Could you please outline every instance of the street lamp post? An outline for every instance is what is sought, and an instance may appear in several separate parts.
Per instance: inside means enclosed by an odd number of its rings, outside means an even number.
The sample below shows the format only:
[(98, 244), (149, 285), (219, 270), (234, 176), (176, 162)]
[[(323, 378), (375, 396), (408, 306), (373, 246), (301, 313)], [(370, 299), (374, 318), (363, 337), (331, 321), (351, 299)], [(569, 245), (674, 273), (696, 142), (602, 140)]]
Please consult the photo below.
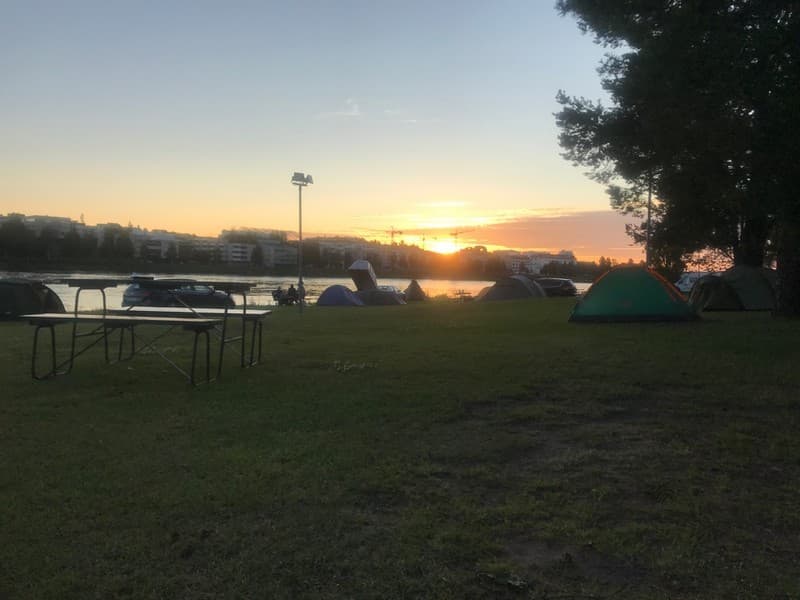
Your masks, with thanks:
[(302, 312), (304, 302), (305, 290), (302, 273), (303, 263), (302, 234), (302, 190), (306, 185), (313, 184), (313, 177), (300, 172), (294, 172), (291, 182), (298, 187), (299, 233), (298, 256), (298, 291), (300, 312)]

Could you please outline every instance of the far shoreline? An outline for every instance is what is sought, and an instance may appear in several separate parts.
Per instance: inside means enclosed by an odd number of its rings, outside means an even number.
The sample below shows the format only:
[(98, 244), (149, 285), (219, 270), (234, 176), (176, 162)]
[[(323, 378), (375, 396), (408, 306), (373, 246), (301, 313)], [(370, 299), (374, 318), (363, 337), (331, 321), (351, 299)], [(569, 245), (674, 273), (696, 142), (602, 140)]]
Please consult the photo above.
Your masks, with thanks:
[[(72, 274), (109, 275), (127, 277), (133, 274), (151, 275), (167, 275), (180, 274), (204, 276), (243, 277), (262, 277), (279, 278), (298, 277), (296, 270), (268, 270), (249, 267), (244, 267), (213, 265), (169, 264), (146, 263), (126, 265), (45, 265), (41, 264), (29, 265), (0, 265), (0, 275), (9, 276), (40, 274), (50, 274), (63, 275)], [(385, 271), (381, 270), (377, 276), (382, 279), (421, 279), (443, 281), (459, 280), (464, 281), (483, 281), (496, 280), (499, 274), (468, 274), (414, 273), (391, 270)], [(332, 269), (304, 268), (303, 277), (350, 279), (346, 269)]]

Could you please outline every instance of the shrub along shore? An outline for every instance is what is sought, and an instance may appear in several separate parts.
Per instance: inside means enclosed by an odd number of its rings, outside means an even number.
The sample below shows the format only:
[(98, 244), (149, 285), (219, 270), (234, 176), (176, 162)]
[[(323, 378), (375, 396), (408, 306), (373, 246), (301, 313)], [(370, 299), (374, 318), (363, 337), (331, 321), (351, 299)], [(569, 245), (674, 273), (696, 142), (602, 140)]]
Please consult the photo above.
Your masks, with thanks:
[[(265, 364), (241, 371), (231, 352), (220, 382), (193, 390), (155, 354), (106, 367), (97, 348), (78, 359), (70, 376), (37, 383), (29, 375), (32, 326), (0, 322), (0, 598), (761, 598), (800, 597), (798, 485), (800, 478), (800, 324), (760, 314), (722, 313), (684, 324), (575, 325), (566, 322), (574, 299), (479, 303), (435, 302), (397, 307), (277, 309), (265, 325)], [(188, 358), (190, 338), (175, 334), (160, 345), (172, 360)]]

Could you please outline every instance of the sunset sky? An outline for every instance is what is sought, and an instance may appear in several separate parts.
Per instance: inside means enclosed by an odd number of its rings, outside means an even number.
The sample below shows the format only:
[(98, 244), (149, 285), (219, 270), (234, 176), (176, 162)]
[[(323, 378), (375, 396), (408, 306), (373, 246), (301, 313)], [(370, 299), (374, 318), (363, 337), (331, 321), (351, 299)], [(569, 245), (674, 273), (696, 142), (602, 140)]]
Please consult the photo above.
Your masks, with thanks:
[(375, 0), (271, 2), (141, 1), (136, 2), (4, 0), (0, 12), (0, 213), (52, 214), (94, 223), (113, 222), (208, 235), (238, 227), (297, 230), (297, 190), (289, 183), (293, 171), (311, 172), (316, 182), (303, 193), (303, 233), (355, 235), (387, 241), (390, 227), (405, 232), (394, 240), (420, 244), (424, 232), (426, 249), (452, 250), (452, 231), (462, 231), (457, 244), (547, 250), (572, 249), (580, 259), (642, 257), (623, 232), (627, 219), (611, 212), (603, 188), (560, 157), (554, 116), (557, 90), (595, 99), (604, 97), (595, 71), (604, 50), (582, 35), (572, 19), (559, 17), (550, 0), (428, 2)]

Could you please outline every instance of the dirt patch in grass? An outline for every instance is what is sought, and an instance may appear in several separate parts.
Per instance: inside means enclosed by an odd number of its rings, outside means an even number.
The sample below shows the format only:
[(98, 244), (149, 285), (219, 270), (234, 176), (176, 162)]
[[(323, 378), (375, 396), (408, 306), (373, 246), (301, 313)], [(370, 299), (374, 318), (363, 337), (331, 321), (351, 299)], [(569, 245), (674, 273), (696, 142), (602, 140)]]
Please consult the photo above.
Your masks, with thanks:
[(627, 587), (636, 586), (642, 582), (647, 572), (642, 567), (599, 552), (590, 544), (579, 546), (570, 546), (558, 543), (526, 540), (518, 540), (508, 544), (505, 549), (509, 556), (526, 570), (534, 579), (552, 586), (557, 584), (557, 580), (562, 578)]
[[(620, 392), (548, 399), (541, 393), (506, 396), (465, 404), (461, 416), (448, 424), (462, 435), (440, 433), (436, 463), (441, 464), (455, 493), (492, 505), (485, 509), (506, 525), (493, 531), (499, 546), (487, 581), (506, 591), (510, 581), (521, 581), (528, 596), (545, 598), (560, 594), (590, 597), (694, 597), (713, 588), (720, 595), (742, 590), (731, 581), (707, 581), (706, 568), (745, 573), (748, 580), (762, 580), (758, 570), (781, 561), (786, 569), (798, 566), (798, 555), (790, 549), (798, 531), (798, 519), (791, 515), (790, 478), (800, 476), (797, 459), (798, 446), (780, 433), (786, 426), (781, 417), (745, 403), (728, 402), (722, 415), (699, 411), (695, 394), (701, 386), (682, 386), (666, 389), (641, 389), (638, 393)], [(766, 497), (774, 504), (766, 511), (760, 510)]]

